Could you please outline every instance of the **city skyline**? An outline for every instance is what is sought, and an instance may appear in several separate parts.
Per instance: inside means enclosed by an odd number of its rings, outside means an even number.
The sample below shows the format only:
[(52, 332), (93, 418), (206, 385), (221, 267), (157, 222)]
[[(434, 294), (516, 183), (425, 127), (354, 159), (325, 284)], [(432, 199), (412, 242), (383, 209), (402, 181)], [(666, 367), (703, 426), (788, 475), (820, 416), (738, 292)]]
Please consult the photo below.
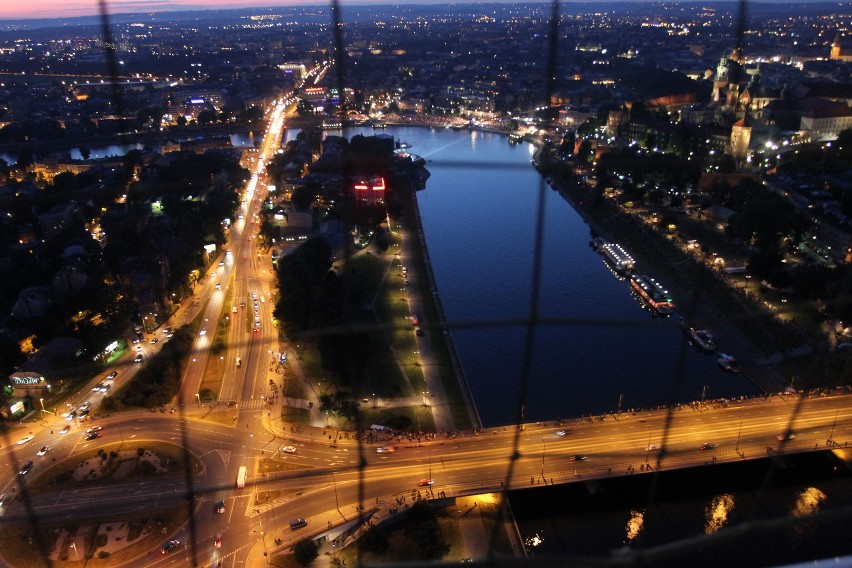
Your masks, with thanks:
[[(282, 0), (112, 0), (106, 3), (111, 13), (143, 13), (230, 9), (264, 8), (327, 5), (324, 1)], [(6, 4), (0, 7), (0, 20), (66, 18), (93, 16), (99, 13), (99, 0), (78, 0), (69, 2), (62, 0), (33, 0), (26, 3)], [(344, 3), (352, 6), (404, 4), (415, 5), (440, 4), (450, 4), (441, 0), (404, 0), (397, 2), (358, 0)], [(763, 0), (767, 4), (791, 4), (782, 0)], [(510, 0), (495, 0), (482, 3), (506, 3)], [(651, 5), (655, 0), (638, 0)], [(617, 3), (619, 0), (605, 0), (604, 3)], [(528, 3), (541, 3), (545, 0), (534, 0)], [(831, 0), (815, 0), (826, 4)], [(569, 1), (574, 4), (584, 2), (578, 1)]]

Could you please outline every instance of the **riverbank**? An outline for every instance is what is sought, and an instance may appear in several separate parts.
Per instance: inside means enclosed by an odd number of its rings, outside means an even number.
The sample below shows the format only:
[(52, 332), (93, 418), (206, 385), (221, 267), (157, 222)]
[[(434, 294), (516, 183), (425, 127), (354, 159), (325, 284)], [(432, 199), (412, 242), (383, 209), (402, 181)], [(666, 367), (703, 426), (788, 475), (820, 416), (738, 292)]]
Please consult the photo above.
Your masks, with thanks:
[[(400, 202), (403, 212), (401, 222), (408, 232), (410, 245), (409, 250), (419, 282), (425, 282), (426, 286), (420, 286), (420, 299), (423, 311), (420, 324), (421, 328), (427, 331), (435, 358), (446, 401), (439, 401), (449, 406), (456, 429), (468, 429), (477, 430), (482, 428), (482, 423), (452, 339), (451, 333), (440, 298), (435, 277), (431, 265), (419, 211), (415, 185), (411, 179), (406, 177), (398, 180)], [(439, 394), (439, 389), (433, 389), (433, 397)]]
[(19, 143), (0, 144), (0, 154), (17, 154), (24, 148), (29, 149), (36, 153), (57, 153), (78, 148), (86, 148), (90, 149), (112, 146), (131, 146), (160, 141), (183, 140), (205, 136), (224, 135), (264, 131), (267, 126), (266, 121), (250, 124), (220, 124), (212, 125), (179, 127), (160, 131), (136, 133), (124, 135), (115, 134), (107, 136), (99, 136), (80, 138), (56, 140), (36, 140)]
[[(781, 392), (789, 381), (773, 363), (779, 361), (779, 354), (774, 351), (767, 351), (767, 345), (776, 348), (779, 344), (772, 313), (765, 313), (744, 294), (734, 294), (714, 271), (677, 248), (670, 240), (634, 215), (624, 211), (614, 202), (598, 193), (587, 181), (577, 174), (574, 166), (562, 162), (556, 163), (540, 147), (533, 159), (541, 175), (548, 176), (548, 182), (574, 209), (588, 225), (592, 233), (623, 244), (643, 265), (643, 269), (658, 277), (672, 293), (680, 316), (700, 327), (710, 327), (717, 337), (720, 350), (734, 354), (743, 365), (743, 375), (765, 393)], [(571, 174), (566, 178), (548, 170), (555, 165), (562, 169), (570, 168)]]

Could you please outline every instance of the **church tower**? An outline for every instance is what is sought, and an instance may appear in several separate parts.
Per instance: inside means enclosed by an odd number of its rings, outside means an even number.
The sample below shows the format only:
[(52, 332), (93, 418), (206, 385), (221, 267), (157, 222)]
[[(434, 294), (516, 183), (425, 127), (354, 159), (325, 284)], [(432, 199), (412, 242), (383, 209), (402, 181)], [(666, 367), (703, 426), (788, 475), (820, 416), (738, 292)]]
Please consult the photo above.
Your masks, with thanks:
[(831, 60), (836, 60), (840, 59), (841, 53), (840, 35), (838, 31), (832, 43), (829, 58)]
[(747, 124), (744, 118), (734, 123), (732, 127), (730, 139), (730, 153), (733, 158), (738, 161), (745, 160), (748, 155), (748, 151), (750, 143), (751, 131), (751, 127)]

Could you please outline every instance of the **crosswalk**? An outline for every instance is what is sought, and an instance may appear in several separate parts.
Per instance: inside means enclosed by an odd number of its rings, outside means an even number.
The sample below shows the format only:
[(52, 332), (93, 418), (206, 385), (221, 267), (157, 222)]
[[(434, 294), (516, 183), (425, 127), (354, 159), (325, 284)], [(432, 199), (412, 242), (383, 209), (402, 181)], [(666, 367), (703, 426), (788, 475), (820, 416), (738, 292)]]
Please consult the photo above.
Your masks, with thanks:
[(268, 405), (266, 399), (251, 399), (253, 400), (242, 401), (238, 401), (237, 406), (238, 410), (242, 411), (257, 410), (266, 409), (271, 405)]

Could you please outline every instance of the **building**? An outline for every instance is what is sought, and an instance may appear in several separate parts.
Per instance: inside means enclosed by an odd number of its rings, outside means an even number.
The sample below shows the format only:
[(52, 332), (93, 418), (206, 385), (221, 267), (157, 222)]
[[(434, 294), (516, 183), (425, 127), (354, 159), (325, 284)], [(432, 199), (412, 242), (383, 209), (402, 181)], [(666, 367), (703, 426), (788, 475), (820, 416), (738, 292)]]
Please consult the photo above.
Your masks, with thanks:
[(370, 203), (383, 203), (385, 199), (385, 193), (386, 187), (384, 178), (378, 177), (365, 180), (359, 180), (354, 183), (353, 188), (356, 199)]
[(800, 128), (803, 137), (813, 141), (826, 141), (835, 140), (842, 130), (852, 129), (852, 108), (839, 106), (809, 109), (802, 114)]
[(744, 117), (732, 125), (730, 141), (730, 146), (728, 152), (735, 160), (744, 160), (748, 155), (749, 147), (751, 139), (751, 127), (747, 124)]
[(829, 59), (835, 61), (852, 62), (852, 49), (844, 48), (841, 44), (841, 37), (838, 31), (831, 45)]

